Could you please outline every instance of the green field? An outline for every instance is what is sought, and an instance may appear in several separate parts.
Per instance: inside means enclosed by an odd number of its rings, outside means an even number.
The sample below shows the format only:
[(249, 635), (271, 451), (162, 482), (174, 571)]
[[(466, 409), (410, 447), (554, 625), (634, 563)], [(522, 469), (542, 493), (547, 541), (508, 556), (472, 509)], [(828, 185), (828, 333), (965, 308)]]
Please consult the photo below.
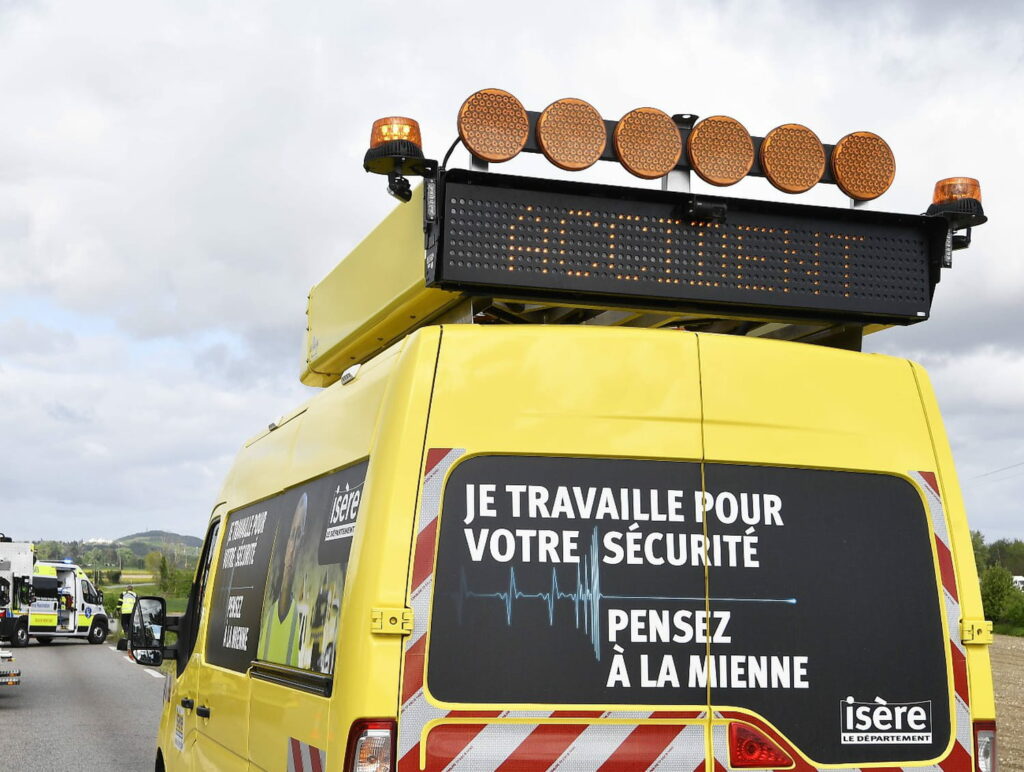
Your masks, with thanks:
[(128, 584), (132, 584), (134, 591), (138, 597), (149, 596), (163, 597), (167, 604), (167, 613), (172, 614), (183, 614), (187, 605), (188, 596), (170, 596), (163, 594), (156, 583), (138, 583), (130, 582), (114, 585), (108, 585), (98, 588), (104, 592), (104, 605), (108, 612), (116, 618), (120, 619), (120, 610), (117, 606), (117, 600), (121, 593), (127, 588)]
[(152, 582), (154, 578), (152, 573), (147, 571), (125, 570), (121, 572), (121, 584), (130, 584), (148, 582)]

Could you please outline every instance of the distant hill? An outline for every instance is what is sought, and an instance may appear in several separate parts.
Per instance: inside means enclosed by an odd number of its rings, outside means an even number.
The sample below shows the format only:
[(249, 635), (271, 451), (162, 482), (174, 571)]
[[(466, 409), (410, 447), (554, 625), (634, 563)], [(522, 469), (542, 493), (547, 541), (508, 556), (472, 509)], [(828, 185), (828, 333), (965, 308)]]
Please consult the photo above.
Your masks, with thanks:
[(202, 540), (197, 537), (159, 530), (153, 530), (133, 534), (116, 539), (115, 543), (129, 547), (136, 555), (144, 555), (153, 549), (165, 550), (169, 547), (179, 547), (184, 553), (198, 552), (202, 545)]
[(113, 540), (119, 543), (128, 544), (136, 541), (159, 542), (171, 544), (180, 544), (192, 547), (202, 547), (202, 539), (197, 537), (159, 530), (151, 530), (130, 535)]

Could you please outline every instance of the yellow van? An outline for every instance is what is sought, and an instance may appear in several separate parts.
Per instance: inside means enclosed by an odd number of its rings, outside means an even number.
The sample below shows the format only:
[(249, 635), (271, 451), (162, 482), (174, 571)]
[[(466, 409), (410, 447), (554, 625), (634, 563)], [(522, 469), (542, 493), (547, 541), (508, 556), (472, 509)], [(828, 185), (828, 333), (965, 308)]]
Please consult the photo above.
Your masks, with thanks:
[[(995, 717), (988, 645), (968, 526), (939, 411), (924, 371), (914, 362), (857, 351), (863, 333), (926, 319), (941, 267), (981, 221), (980, 196), (938, 201), (927, 217), (693, 195), (683, 190), (602, 186), (497, 175), (482, 167), (489, 148), (460, 120), (460, 137), (475, 155), (473, 170), (445, 169), (415, 157), (413, 129), (371, 147), (366, 166), (385, 173), (401, 205), (311, 293), (304, 382), (326, 388), (244, 444), (213, 514), (187, 612), (175, 622), (159, 599), (140, 598), (130, 637), (135, 658), (150, 665), (173, 657), (155, 754), (158, 770), (697, 770), (888, 768), (994, 772)], [(462, 111), (514, 145), (521, 116), (530, 130), (521, 147), (559, 160), (558, 141), (536, 139), (548, 113), (518, 113), (491, 90), (470, 97)], [(700, 169), (699, 122), (674, 122), (681, 148), (662, 176)], [(506, 112), (472, 112), (483, 93)], [(628, 166), (629, 148), (620, 142), (609, 154)], [(843, 183), (843, 166), (832, 163), (826, 182)], [(404, 175), (423, 174), (425, 184), (412, 192)], [(631, 115), (602, 126), (615, 137)], [(749, 173), (770, 176), (764, 159)], [(834, 160), (842, 143), (822, 150)]]

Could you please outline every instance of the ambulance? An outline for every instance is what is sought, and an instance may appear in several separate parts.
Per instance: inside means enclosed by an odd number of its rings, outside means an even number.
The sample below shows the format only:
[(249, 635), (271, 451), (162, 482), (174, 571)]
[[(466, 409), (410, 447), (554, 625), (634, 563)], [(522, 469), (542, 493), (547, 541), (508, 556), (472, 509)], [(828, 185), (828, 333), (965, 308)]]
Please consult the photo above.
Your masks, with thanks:
[[(975, 179), (943, 179), (926, 214), (889, 213), (862, 206), (888, 189), (896, 167), (889, 145), (872, 132), (855, 132), (826, 145), (807, 127), (790, 123), (754, 137), (732, 117), (673, 115), (646, 106), (609, 121), (582, 99), (560, 99), (538, 114), (504, 91), (488, 88), (465, 100), (456, 121), (468, 168), (424, 159), (416, 122), (392, 117), (376, 122), (364, 167), (386, 177), (397, 208), (310, 292), (303, 383), (323, 390), (246, 441), (214, 507), (186, 613), (171, 619), (161, 598), (140, 598), (129, 633), (133, 656), (145, 665), (173, 659), (155, 753), (156, 770), (668, 770), (697, 771), (889, 769), (995, 772), (995, 713), (988, 644), (968, 524), (940, 413), (925, 371), (913, 361), (860, 352), (863, 335), (927, 320), (937, 282), (985, 218)], [(691, 175), (723, 187), (753, 175), (790, 194), (834, 184), (849, 207), (722, 197), (690, 190)], [(622, 185), (499, 174), (490, 168), (526, 152), (539, 153), (565, 171), (614, 162), (641, 180)]]
[(94, 587), (84, 570), (68, 560), (60, 562), (36, 561), (32, 577), (33, 599), (28, 609), (27, 622), (23, 637), (26, 643), (29, 635), (42, 644), (49, 644), (56, 638), (76, 638), (85, 639), (91, 644), (102, 644), (108, 636), (110, 625), (103, 603), (103, 594)]

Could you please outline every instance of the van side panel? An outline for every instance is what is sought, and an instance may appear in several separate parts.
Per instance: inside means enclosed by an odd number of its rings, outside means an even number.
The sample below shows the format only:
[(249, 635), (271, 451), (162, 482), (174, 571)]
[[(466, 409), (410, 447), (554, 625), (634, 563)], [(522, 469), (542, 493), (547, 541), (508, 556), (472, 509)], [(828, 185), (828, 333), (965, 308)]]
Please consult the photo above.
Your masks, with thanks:
[(350, 562), (348, 583), (342, 611), (341, 629), (349, 634), (339, 644), (331, 712), (331, 758), (338, 757), (338, 770), (352, 722), (362, 718), (394, 718), (398, 713), (404, 636), (370, 632), (373, 609), (402, 610), (406, 605), (408, 566), (426, 426), (441, 331), (440, 327), (428, 327), (407, 338), (383, 396), (378, 427), (374, 436), (366, 490)]
[[(203, 638), (197, 641), (196, 651), (200, 656), (194, 658), (188, 667), (199, 666), (195, 705), (210, 707), (210, 719), (197, 719), (196, 741), (193, 747), (195, 768), (241, 769), (249, 755), (249, 707), (251, 680), (245, 672), (237, 672), (209, 663), (211, 643), (215, 637), (212, 617), (226, 614), (225, 610), (217, 609), (213, 601), (221, 583), (229, 579), (222, 566), (231, 518), (230, 513), (222, 520), (219, 550), (215, 555), (210, 583), (212, 587)], [(301, 413), (277, 429), (249, 443), (240, 453), (221, 494), (227, 513), (277, 492), (289, 484), (288, 462), (301, 420)]]
[[(985, 620), (969, 526), (946, 432), (927, 373), (919, 364), (911, 363), (931, 433), (941, 496), (945, 506), (953, 561), (956, 569), (957, 587), (963, 618), (967, 620)], [(996, 716), (989, 650), (987, 645), (965, 645), (969, 683), (971, 711), (974, 720), (994, 720)]]
[[(401, 345), (363, 367), (354, 381), (344, 385), (339, 383), (307, 404), (305, 413), (297, 420), (298, 428), (287, 459), (288, 485), (319, 478), (326, 472), (343, 466), (358, 474), (360, 460), (370, 457), (372, 463), (371, 445), (382, 400), (401, 351)], [(304, 754), (319, 754), (335, 763), (344, 752), (348, 729), (331, 720), (333, 705), (331, 698), (304, 690), (295, 683), (280, 683), (252, 677), (249, 710), (249, 752), (251, 758), (280, 762), (282, 769), (295, 745)], [(361, 632), (356, 626), (346, 626), (344, 610), (350, 590), (348, 579), (356, 577), (350, 548), (347, 568), (342, 578), (341, 617), (332, 640), (324, 640), (322, 647), (334, 646), (334, 669), (347, 658), (351, 634)], [(332, 693), (342, 693), (351, 688), (335, 670)], [(306, 625), (316, 625), (313, 598), (306, 599)], [(360, 503), (357, 527), (369, 512)], [(368, 500), (368, 490), (364, 481), (362, 498)], [(334, 477), (360, 477), (345, 472)], [(302, 485), (312, 493), (314, 482)], [(273, 763), (261, 762), (269, 769), (275, 768)]]

